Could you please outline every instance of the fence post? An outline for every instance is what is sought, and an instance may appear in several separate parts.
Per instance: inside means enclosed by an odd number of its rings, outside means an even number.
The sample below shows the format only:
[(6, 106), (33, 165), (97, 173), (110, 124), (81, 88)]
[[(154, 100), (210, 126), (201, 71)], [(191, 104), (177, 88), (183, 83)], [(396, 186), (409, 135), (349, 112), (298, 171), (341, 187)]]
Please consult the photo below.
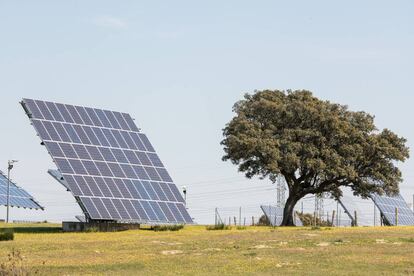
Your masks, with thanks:
[(241, 206), (239, 209), (239, 226), (241, 226)]
[(254, 216), (252, 216), (252, 226), (255, 226)]
[[(333, 210), (332, 217), (332, 226), (335, 226), (334, 224), (335, 214), (335, 212), (337, 211)], [(337, 226), (338, 226), (337, 224), (336, 227)]]
[(353, 226), (357, 227), (358, 225), (358, 221), (357, 212), (355, 209), (354, 214), (354, 219), (355, 219), (354, 223), (355, 225)]
[(235, 216), (234, 219), (234, 225), (237, 226), (237, 220)]
[(398, 220), (399, 211), (398, 213), (398, 207), (396, 207), (395, 210), (395, 226), (398, 226), (399, 221)]

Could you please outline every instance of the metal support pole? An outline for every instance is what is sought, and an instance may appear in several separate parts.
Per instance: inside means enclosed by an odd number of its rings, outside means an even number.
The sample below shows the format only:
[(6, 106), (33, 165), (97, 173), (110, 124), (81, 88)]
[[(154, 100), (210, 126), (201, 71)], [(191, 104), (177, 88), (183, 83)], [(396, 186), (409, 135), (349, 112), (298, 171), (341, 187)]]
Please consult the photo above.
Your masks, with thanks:
[(395, 226), (398, 226), (399, 221), (399, 217), (398, 219), (399, 211), (397, 206), (395, 209)]
[(8, 177), (7, 186), (7, 210), (6, 219), (6, 223), (9, 223), (9, 218), (10, 200), (10, 172), (14, 166), (13, 164), (19, 161), (17, 160), (9, 160), (8, 163), (8, 174), (7, 179)]
[(8, 173), (7, 190), (7, 210), (6, 219), (6, 223), (9, 223), (9, 211), (10, 205), (9, 207), (10, 199), (10, 169), (11, 171), (10, 165), (10, 161), (9, 163), (8, 169)]
[(336, 220), (336, 226), (339, 227), (339, 203), (337, 200), (337, 206), (336, 215), (337, 213)]

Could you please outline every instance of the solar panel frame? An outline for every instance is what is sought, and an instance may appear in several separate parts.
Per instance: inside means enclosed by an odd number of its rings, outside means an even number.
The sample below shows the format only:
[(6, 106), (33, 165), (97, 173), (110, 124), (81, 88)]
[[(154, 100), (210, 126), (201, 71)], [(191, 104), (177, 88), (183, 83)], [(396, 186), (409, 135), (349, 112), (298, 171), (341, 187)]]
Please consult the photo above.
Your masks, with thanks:
[[(44, 210), (44, 208), (35, 200), (33, 196), (29, 194), (26, 190), (18, 186), (12, 181), (10, 181), (9, 198), (9, 207), (16, 207), (20, 208), (40, 210)], [(7, 206), (7, 192), (8, 180), (7, 176), (0, 171), (0, 205)]]
[[(372, 194), (371, 197), (373, 201), (382, 214), (386, 224), (388, 225), (395, 226), (397, 225), (397, 221), (399, 226), (414, 226), (414, 213), (400, 194), (393, 196), (381, 196), (377, 194)], [(396, 218), (396, 207), (398, 210), (398, 221)]]
[(147, 136), (140, 131), (129, 114), (106, 110), (28, 99), (23, 99), (22, 104), (36, 131), (58, 168), (65, 181), (66, 186), (77, 200), (84, 212), (86, 217), (91, 220), (113, 220), (121, 222), (154, 223), (160, 224), (169, 223), (193, 223), (184, 205), (184, 201), (177, 188), (155, 151)]

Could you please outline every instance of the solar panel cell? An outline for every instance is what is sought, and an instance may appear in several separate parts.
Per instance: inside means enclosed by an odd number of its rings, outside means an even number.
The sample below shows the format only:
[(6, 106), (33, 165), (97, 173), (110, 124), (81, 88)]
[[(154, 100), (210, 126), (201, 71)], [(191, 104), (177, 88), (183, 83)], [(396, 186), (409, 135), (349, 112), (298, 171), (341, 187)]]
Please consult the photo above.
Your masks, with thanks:
[(55, 129), (52, 123), (48, 121), (43, 121), (43, 124), (51, 140), (56, 141), (61, 141), (61, 139), (59, 135)]
[(135, 200), (134, 201), (130, 201), (133, 206), (141, 219), (145, 222), (150, 220), (150, 219), (142, 206), (139, 201)]
[(72, 143), (81, 143), (81, 141), (75, 130), (72, 125), (63, 123), (63, 127), (66, 131), (66, 132), (69, 136)]
[(59, 121), (61, 122), (65, 121), (61, 114), (54, 103), (50, 102), (45, 102), (46, 105), (50, 112), (53, 116), (55, 120), (55, 121)]
[(132, 219), (123, 205), (120, 199), (112, 199), (112, 201), (116, 209), (119, 213), (122, 219), (127, 220)]
[(44, 119), (43, 115), (42, 114), (34, 101), (30, 99), (24, 99), (23, 102), (24, 100), (27, 110), (28, 108), (29, 114), (27, 114), (31, 117), (40, 119)]
[(47, 120), (54, 120), (53, 116), (52, 115), (46, 105), (45, 102), (41, 101), (37, 101), (36, 103), (39, 109), (43, 115), (43, 118)]

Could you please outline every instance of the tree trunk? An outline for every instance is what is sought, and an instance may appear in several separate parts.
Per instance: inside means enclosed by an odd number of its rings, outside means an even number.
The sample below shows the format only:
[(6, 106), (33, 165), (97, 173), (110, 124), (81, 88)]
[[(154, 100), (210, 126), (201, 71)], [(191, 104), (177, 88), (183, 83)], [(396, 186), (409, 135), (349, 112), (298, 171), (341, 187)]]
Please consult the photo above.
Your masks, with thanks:
[(283, 215), (283, 220), (281, 226), (296, 226), (295, 223), (293, 214), (295, 206), (300, 199), (301, 198), (295, 197), (289, 196), (289, 197), (286, 202)]

